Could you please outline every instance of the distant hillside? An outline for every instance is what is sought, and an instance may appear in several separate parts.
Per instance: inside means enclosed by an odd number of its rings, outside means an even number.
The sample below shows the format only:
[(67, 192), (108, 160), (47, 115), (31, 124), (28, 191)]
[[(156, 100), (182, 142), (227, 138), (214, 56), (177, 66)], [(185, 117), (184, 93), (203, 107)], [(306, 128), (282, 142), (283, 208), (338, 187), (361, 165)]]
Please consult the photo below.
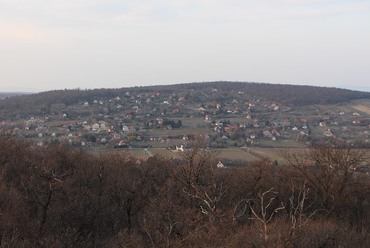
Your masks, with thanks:
[(92, 101), (96, 99), (108, 99), (123, 95), (128, 91), (132, 94), (159, 93), (164, 96), (174, 93), (180, 93), (183, 95), (192, 95), (188, 100), (197, 103), (201, 103), (207, 97), (211, 97), (217, 101), (233, 98), (236, 94), (241, 94), (248, 99), (259, 99), (272, 101), (288, 105), (332, 104), (350, 101), (355, 99), (370, 98), (370, 93), (366, 92), (354, 91), (336, 88), (307, 86), (287, 85), (260, 83), (228, 82), (211, 82), (180, 84), (174, 85), (136, 87), (115, 89), (71, 90), (58, 90), (45, 92), (34, 94), (11, 97), (0, 101), (0, 113), (3, 118), (12, 118), (18, 115), (36, 115), (46, 113), (49, 105), (62, 103), (68, 106), (86, 101)]
[(0, 99), (5, 99), (13, 96), (17, 96), (29, 94), (31, 93), (19, 92), (0, 92)]

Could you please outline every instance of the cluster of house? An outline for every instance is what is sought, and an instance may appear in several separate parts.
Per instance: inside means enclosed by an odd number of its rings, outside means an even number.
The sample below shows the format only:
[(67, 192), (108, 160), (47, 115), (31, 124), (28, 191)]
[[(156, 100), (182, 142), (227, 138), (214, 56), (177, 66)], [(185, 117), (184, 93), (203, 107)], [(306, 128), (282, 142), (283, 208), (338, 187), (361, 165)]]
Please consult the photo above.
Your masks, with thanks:
[(248, 111), (244, 113), (247, 121), (231, 123), (224, 120), (212, 121), (212, 116), (208, 114), (205, 115), (204, 120), (209, 123), (210, 129), (215, 133), (219, 134), (222, 139), (244, 139), (247, 144), (259, 144), (260, 139), (269, 139), (273, 141), (277, 141), (281, 139), (305, 140), (309, 137), (312, 139), (333, 138), (344, 139), (348, 136), (353, 136), (354, 133), (360, 137), (365, 139), (369, 138), (370, 118), (357, 112), (347, 113), (341, 111), (335, 114), (325, 115), (318, 114), (299, 118), (295, 118), (289, 107), (281, 107), (275, 103), (269, 106), (268, 109), (274, 112), (279, 111), (288, 113), (279, 119), (272, 112), (253, 112), (253, 108), (257, 105), (248, 104)]
[[(134, 142), (138, 143), (145, 142), (157, 143), (163, 145), (170, 144), (170, 138), (162, 135), (154, 136), (146, 136), (142, 134), (148, 129), (160, 129), (168, 131), (183, 128), (181, 119), (188, 118), (203, 118), (207, 138), (229, 145), (233, 143), (253, 145), (258, 144), (262, 139), (276, 141), (283, 139), (296, 139), (303, 140), (309, 137), (341, 137), (354, 132), (361, 132), (361, 136), (367, 138), (370, 127), (370, 117), (357, 112), (347, 113), (340, 111), (330, 114), (321, 114), (317, 112), (304, 116), (290, 107), (257, 99), (248, 99), (243, 92), (239, 92), (232, 98), (219, 100), (217, 89), (213, 89), (209, 92), (190, 91), (175, 93), (171, 92), (167, 93), (149, 92), (137, 94), (126, 92), (119, 96), (108, 98), (99, 98), (88, 101), (83, 99), (77, 106), (70, 108), (62, 106), (55, 107), (55, 111), (51, 110), (52, 114), (40, 117), (32, 116), (22, 122), (2, 123), (14, 128), (15, 132), (21, 137), (34, 139), (38, 145), (42, 145), (46, 142), (67, 142), (73, 145), (86, 146), (93, 144), (123, 147)], [(191, 137), (192, 133), (184, 134), (176, 138), (180, 144)]]

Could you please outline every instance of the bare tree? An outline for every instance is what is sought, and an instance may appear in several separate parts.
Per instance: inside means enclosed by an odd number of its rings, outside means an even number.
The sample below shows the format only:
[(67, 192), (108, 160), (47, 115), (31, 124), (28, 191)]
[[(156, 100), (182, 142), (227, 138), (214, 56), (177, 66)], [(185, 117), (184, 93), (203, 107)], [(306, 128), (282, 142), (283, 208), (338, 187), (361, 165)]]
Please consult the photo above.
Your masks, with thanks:
[(288, 204), (285, 208), (288, 214), (291, 227), (290, 228), (289, 234), (285, 242), (290, 243), (295, 234), (296, 230), (301, 228), (306, 225), (310, 221), (311, 221), (315, 214), (320, 211), (326, 211), (323, 209), (316, 209), (312, 210), (313, 203), (307, 203), (309, 192), (310, 194), (310, 190), (307, 186), (305, 181), (302, 186), (297, 187), (292, 183), (291, 194), (288, 200)]
[(227, 191), (224, 183), (227, 172), (222, 174), (223, 170), (216, 167), (217, 161), (217, 152), (205, 148), (205, 143), (201, 139), (191, 143), (191, 149), (186, 150), (180, 155), (182, 159), (182, 165), (179, 169), (178, 173), (175, 175), (175, 179), (179, 182), (182, 188), (182, 192), (188, 197), (190, 207), (199, 209), (202, 214), (208, 217), (209, 221), (213, 223), (214, 222), (223, 216), (222, 210), (220, 209), (220, 205)]
[(343, 146), (335, 147), (319, 145), (321, 146), (312, 146), (301, 152), (292, 152), (287, 150), (283, 151), (283, 155), (287, 162), (297, 170), (302, 177), (306, 180), (308, 185), (317, 195), (323, 207), (330, 212), (338, 207), (345, 198), (349, 197), (349, 193), (348, 189), (356, 169), (359, 165), (367, 159), (367, 149), (355, 149), (351, 147)]
[[(260, 223), (261, 227), (260, 232), (261, 230), (261, 235), (262, 235), (265, 242), (267, 242), (269, 237), (269, 232), (268, 225), (272, 220), (276, 213), (277, 213), (285, 208), (282, 204), (276, 207), (273, 203), (275, 202), (278, 192), (273, 191), (273, 188), (270, 189), (262, 193), (258, 194), (258, 202), (257, 202), (253, 200), (248, 200), (249, 204), (249, 207), (251, 211), (252, 215), (251, 219), (257, 220)], [(257, 207), (259, 204), (259, 208)], [(256, 204), (251, 204), (254, 203)]]
[(195, 182), (191, 182), (191, 191), (183, 191), (188, 195), (193, 198), (198, 200), (198, 203), (202, 214), (206, 214), (211, 222), (215, 222), (219, 218), (224, 216), (219, 210), (219, 204), (222, 199), (227, 191), (224, 186), (223, 181), (216, 177), (215, 172), (216, 168), (213, 166), (210, 167), (208, 182), (203, 185), (201, 184), (196, 184)]

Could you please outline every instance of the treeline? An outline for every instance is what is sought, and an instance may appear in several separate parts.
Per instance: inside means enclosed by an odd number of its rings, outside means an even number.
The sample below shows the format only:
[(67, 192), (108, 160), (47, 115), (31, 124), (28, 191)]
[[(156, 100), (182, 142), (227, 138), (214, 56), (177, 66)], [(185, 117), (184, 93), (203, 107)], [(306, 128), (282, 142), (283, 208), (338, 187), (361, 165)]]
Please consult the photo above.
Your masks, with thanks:
[(6, 99), (10, 97), (24, 95), (29, 94), (31, 93), (13, 92), (0, 92), (0, 99)]
[[(0, 112), (2, 117), (13, 118), (20, 115), (34, 115), (47, 114), (51, 105), (56, 104), (64, 104), (67, 106), (87, 101), (91, 102), (96, 99), (108, 99), (123, 95), (128, 91), (133, 95), (159, 92), (163, 96), (168, 96), (175, 92), (182, 95), (187, 96), (187, 100), (191, 103), (203, 103), (206, 95), (209, 101), (213, 98), (232, 101), (239, 92), (243, 92), (243, 97), (247, 99), (262, 99), (290, 105), (330, 104), (350, 101), (355, 99), (370, 98), (370, 93), (334, 88), (308, 86), (286, 85), (259, 83), (231, 82), (205, 82), (203, 83), (195, 83), (171, 85), (138, 87), (115, 89), (105, 89), (83, 90), (78, 89), (66, 90), (57, 90), (28, 95), (11, 97), (4, 100), (0, 100)], [(215, 88), (218, 92), (214, 92)], [(214, 95), (210, 95), (211, 91)]]
[(144, 163), (125, 153), (92, 155), (66, 146), (35, 148), (4, 133), (0, 139), (0, 247), (370, 247), (370, 185), (369, 176), (355, 170), (367, 158), (366, 150), (325, 147), (313, 147), (300, 154), (285, 152), (287, 165), (278, 165), (267, 160), (256, 161), (252, 166), (236, 169), (215, 168), (218, 161), (214, 152), (202, 149), (201, 143), (193, 143), (193, 149), (183, 153), (182, 159), (175, 162), (167, 158), (155, 156)]
[(0, 112), (2, 116), (10, 118), (34, 115), (44, 115), (48, 114), (50, 106), (54, 104), (63, 104), (67, 106), (75, 104), (82, 103), (82, 101), (92, 101), (97, 98), (101, 97), (112, 98), (116, 96), (121, 93), (118, 89), (109, 89), (87, 90), (73, 89), (69, 90), (58, 90), (43, 92), (36, 94), (32, 94), (20, 96), (16, 96), (0, 101)]

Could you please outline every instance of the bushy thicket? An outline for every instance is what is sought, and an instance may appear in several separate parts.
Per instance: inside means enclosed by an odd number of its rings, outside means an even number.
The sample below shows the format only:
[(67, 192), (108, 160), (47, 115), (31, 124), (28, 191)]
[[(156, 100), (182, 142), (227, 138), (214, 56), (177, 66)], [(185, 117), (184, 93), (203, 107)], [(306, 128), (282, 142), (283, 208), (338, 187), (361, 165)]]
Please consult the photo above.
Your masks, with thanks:
[(315, 147), (299, 155), (286, 152), (287, 165), (278, 165), (265, 161), (257, 161), (248, 167), (236, 169), (226, 169), (216, 168), (217, 161), (214, 153), (203, 149), (195, 143), (192, 150), (182, 153), (182, 159), (175, 162), (170, 159), (156, 156), (143, 163), (126, 153), (118, 153), (94, 155), (64, 146), (36, 148), (3, 133), (0, 143), (0, 247), (370, 247), (369, 175), (354, 170), (366, 157), (366, 151), (341, 148)]

